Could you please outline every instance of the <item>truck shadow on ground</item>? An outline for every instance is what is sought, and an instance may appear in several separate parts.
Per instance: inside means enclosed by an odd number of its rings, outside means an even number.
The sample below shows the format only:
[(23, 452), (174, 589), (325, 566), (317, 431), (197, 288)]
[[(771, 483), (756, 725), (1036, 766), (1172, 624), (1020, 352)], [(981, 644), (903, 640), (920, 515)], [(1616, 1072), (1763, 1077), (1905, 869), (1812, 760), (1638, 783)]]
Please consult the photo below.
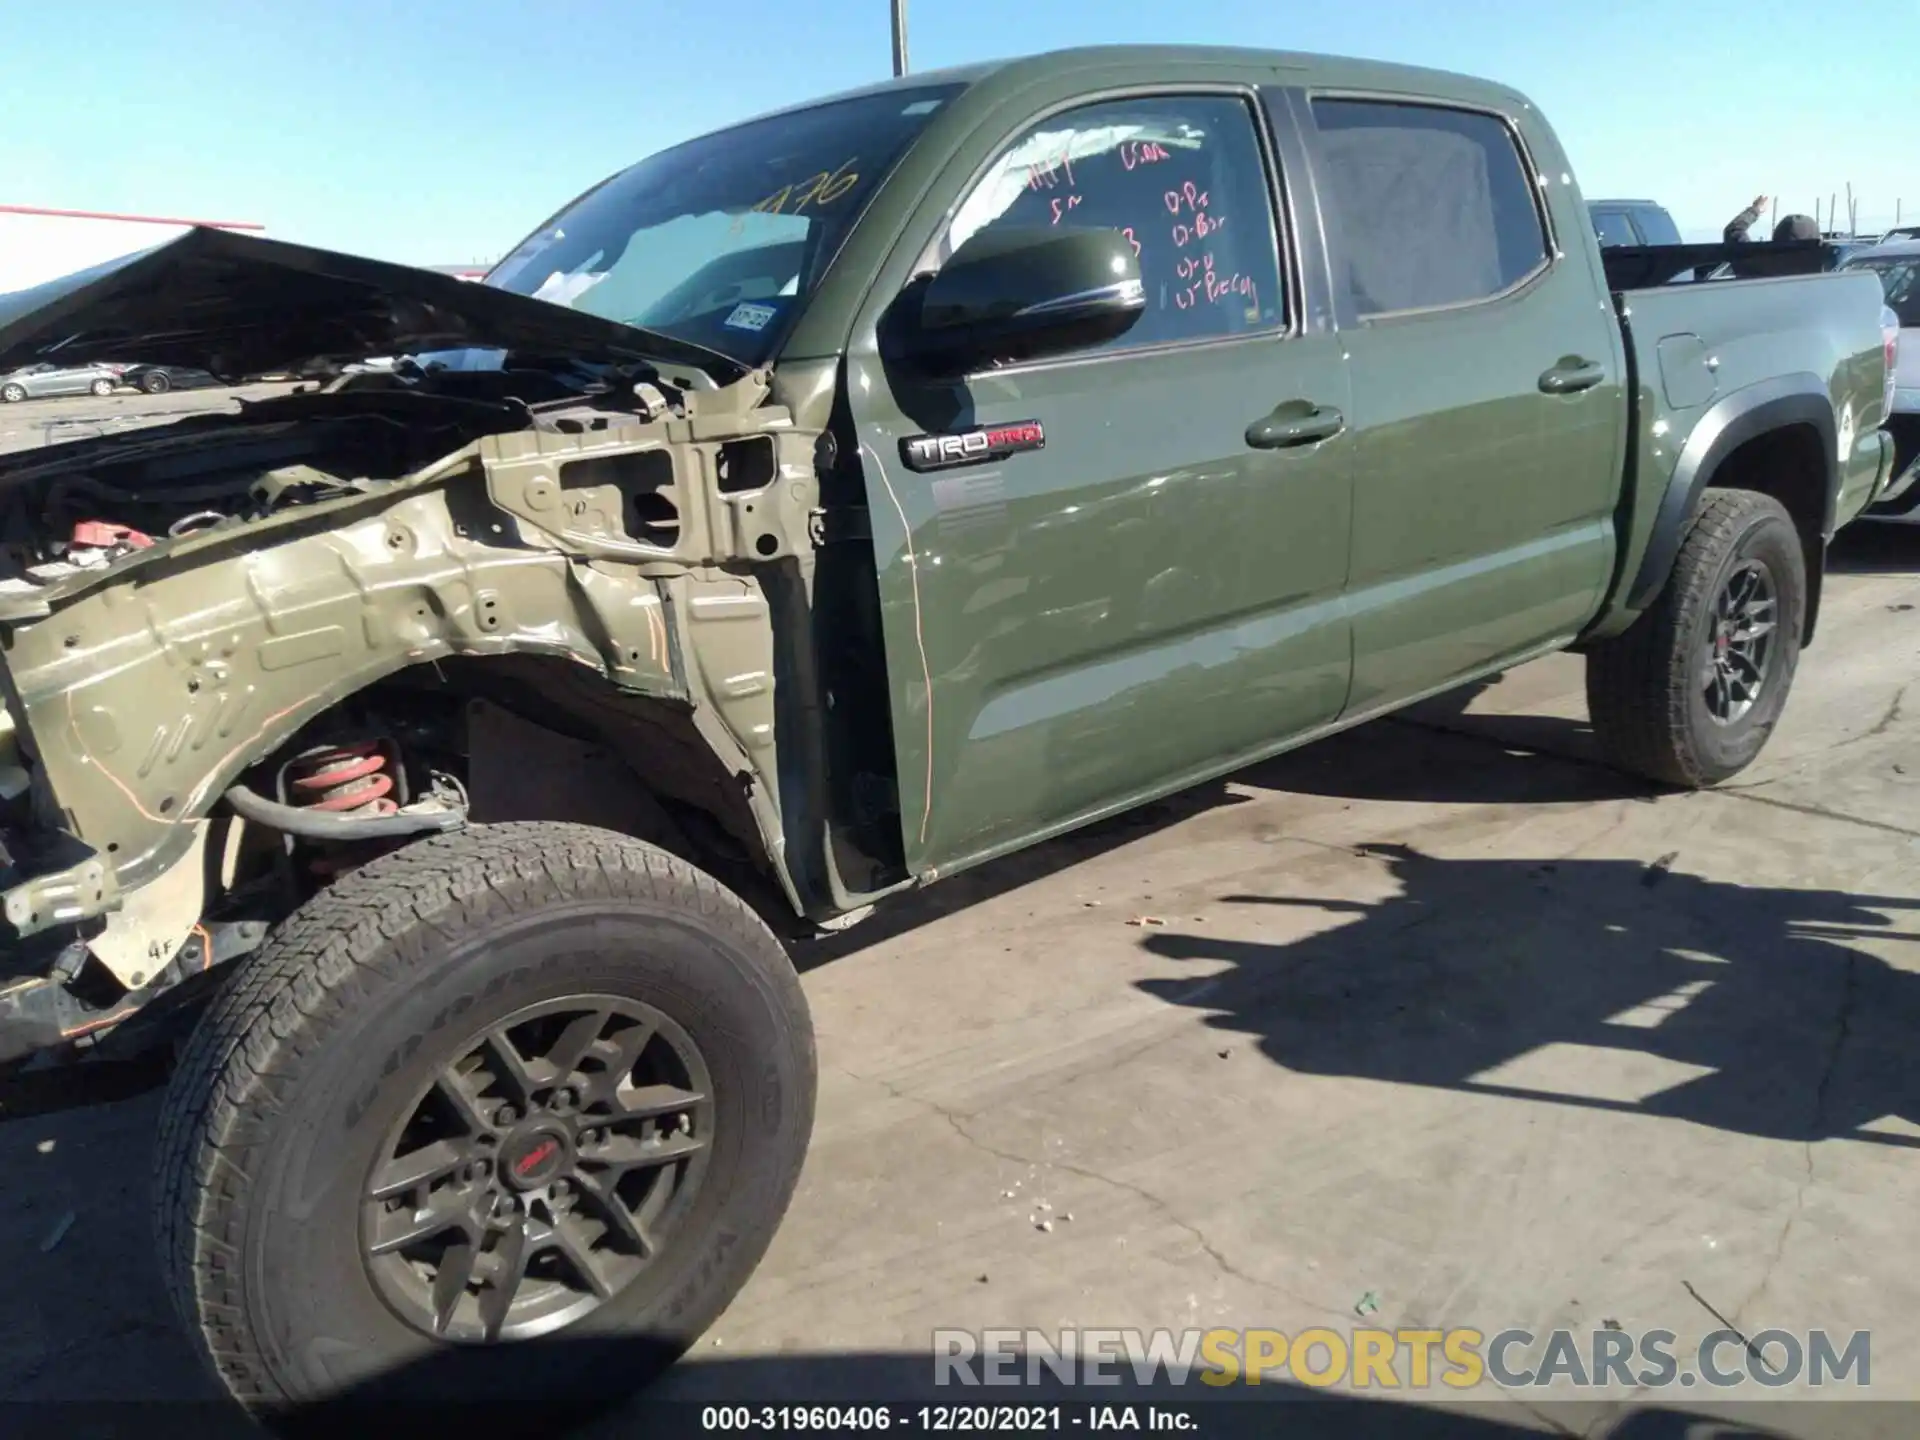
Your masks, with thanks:
[(1235, 777), (1240, 783), (1269, 790), (1350, 800), (1462, 804), (1547, 805), (1631, 799), (1651, 802), (1663, 792), (1658, 787), (1610, 768), (1601, 761), (1588, 721), (1533, 714), (1466, 714), (1467, 705), (1483, 684), (1255, 765)]
[(1828, 555), (1828, 569), (1836, 574), (1861, 575), (1920, 574), (1920, 527), (1877, 523), (1857, 523), (1847, 527), (1834, 541)]
[(1250, 802), (1255, 797), (1232, 787), (1237, 776), (1208, 782), (1079, 829), (1042, 844), (944, 878), (926, 890), (897, 896), (880, 906), (873, 916), (847, 931), (790, 946), (796, 965), (803, 972), (873, 947), (946, 916), (983, 904), (1204, 814)]
[(1365, 1078), (1529, 1102), (1600, 1109), (1682, 1121), (1751, 1136), (1808, 1143), (1839, 1138), (1885, 1146), (1920, 1147), (1920, 1072), (1911, 1063), (1912, 1036), (1920, 1022), (1920, 973), (1899, 969), (1855, 942), (1920, 942), (1905, 914), (1920, 909), (1917, 899), (1738, 885), (1626, 860), (1441, 860), (1399, 844), (1362, 847), (1386, 866), (1400, 893), (1379, 904), (1291, 895), (1226, 894), (1219, 905), (1321, 909), (1335, 923), (1305, 939), (1268, 944), (1194, 933), (1156, 933), (1142, 943), (1156, 955), (1229, 968), (1197, 998), (1191, 980), (1148, 980), (1141, 988), (1171, 1003), (1205, 1007), (1211, 1028), (1255, 1038), (1262, 1053), (1292, 1072)]

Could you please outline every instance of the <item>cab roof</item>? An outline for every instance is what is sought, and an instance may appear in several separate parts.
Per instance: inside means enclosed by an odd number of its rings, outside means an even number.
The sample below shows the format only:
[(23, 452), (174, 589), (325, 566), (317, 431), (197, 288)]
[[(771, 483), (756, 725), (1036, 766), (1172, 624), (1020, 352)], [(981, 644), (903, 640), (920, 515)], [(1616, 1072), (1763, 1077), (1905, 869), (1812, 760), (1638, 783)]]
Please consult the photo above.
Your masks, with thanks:
[(1151, 69), (1156, 63), (1215, 66), (1237, 72), (1279, 71), (1284, 83), (1358, 88), (1500, 106), (1529, 103), (1517, 91), (1491, 81), (1431, 68), (1310, 53), (1252, 48), (1169, 44), (1140, 44), (1073, 47), (909, 74), (813, 99), (752, 118), (765, 119), (826, 103), (883, 93), (949, 85), (1013, 92), (1039, 80), (1081, 71), (1094, 72), (1120, 67)]

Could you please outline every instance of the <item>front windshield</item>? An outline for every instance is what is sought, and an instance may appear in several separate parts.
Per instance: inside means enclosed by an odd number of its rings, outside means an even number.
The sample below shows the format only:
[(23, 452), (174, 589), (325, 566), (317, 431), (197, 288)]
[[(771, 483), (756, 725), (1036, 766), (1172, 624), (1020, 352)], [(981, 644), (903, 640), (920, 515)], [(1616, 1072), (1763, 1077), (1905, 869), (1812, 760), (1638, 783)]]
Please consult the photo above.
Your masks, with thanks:
[(1874, 270), (1881, 280), (1886, 305), (1895, 312), (1903, 328), (1920, 327), (1920, 255), (1863, 259), (1853, 262), (1848, 268)]
[(485, 283), (696, 343), (753, 367), (768, 360), (805, 299), (810, 295), (873, 191), (959, 85), (886, 90), (776, 116), (692, 140), (651, 157), (608, 179), (533, 234), (489, 274)]

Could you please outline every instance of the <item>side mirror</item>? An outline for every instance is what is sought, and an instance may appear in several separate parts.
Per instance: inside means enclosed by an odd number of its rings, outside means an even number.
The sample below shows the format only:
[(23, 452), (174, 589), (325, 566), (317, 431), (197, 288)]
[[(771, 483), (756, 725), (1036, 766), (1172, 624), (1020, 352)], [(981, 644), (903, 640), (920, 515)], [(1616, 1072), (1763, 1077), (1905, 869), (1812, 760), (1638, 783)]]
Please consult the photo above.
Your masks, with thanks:
[(1094, 346), (1125, 334), (1147, 306), (1139, 264), (1130, 242), (1118, 230), (1066, 230), (1030, 228), (984, 231), (965, 242), (930, 281), (903, 296), (909, 312), (902, 316), (902, 346), (909, 361), (926, 374), (947, 378), (998, 362), (1027, 360)]

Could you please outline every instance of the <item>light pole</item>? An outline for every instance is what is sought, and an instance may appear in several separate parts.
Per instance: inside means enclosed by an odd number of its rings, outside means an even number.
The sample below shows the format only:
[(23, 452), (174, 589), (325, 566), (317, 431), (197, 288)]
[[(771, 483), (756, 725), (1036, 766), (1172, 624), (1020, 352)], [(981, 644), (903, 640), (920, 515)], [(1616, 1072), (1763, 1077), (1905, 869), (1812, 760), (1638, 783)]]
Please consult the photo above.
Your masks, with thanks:
[(908, 45), (906, 11), (907, 0), (891, 0), (892, 42), (893, 73), (895, 77), (905, 76), (908, 69)]

